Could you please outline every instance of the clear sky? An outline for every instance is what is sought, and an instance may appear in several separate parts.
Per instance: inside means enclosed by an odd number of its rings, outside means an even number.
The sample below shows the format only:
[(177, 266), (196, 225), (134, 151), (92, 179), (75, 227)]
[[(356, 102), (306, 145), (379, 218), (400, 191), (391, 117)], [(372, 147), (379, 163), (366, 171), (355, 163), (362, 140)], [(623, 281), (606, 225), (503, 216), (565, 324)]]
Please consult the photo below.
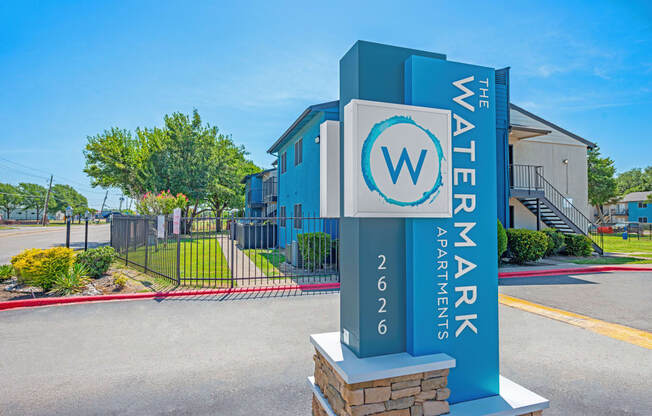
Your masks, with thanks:
[[(265, 151), (309, 104), (338, 99), (338, 60), (359, 39), (444, 53), (452, 60), (494, 67), (511, 66), (511, 100), (528, 110), (600, 145), (602, 152), (614, 158), (619, 171), (652, 164), (652, 5), (650, 1), (469, 2), (353, 1), (306, 2), (264, 1), (259, 2), (205, 1), (4, 1), (0, 8), (0, 182), (30, 181), (44, 184), (50, 172), (58, 183), (69, 183), (86, 195), (91, 205), (99, 208), (105, 191), (91, 188), (85, 173), (82, 150), (87, 138), (113, 126), (130, 129), (162, 124), (163, 114), (197, 108), (204, 120), (218, 127), (248, 149), (254, 161), (266, 168), (274, 159)], [(119, 191), (109, 191), (109, 206), (118, 207)]]

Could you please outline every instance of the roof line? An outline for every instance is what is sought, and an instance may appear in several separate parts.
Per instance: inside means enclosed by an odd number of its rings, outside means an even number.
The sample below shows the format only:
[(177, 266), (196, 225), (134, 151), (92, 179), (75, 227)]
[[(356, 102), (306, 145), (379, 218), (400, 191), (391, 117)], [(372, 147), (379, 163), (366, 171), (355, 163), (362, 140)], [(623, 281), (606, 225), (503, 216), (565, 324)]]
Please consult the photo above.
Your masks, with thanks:
[(301, 114), (293, 123), (274, 143), (267, 151), (267, 153), (273, 153), (275, 147), (277, 147), (291, 132), (300, 122), (312, 112), (332, 107), (339, 104), (339, 100), (338, 100), (312, 105), (306, 108)]
[(563, 128), (532, 113), (510, 102), (510, 107), (540, 122), (561, 132), (585, 144), (589, 147), (593, 148), (597, 147), (597, 144), (581, 137)]

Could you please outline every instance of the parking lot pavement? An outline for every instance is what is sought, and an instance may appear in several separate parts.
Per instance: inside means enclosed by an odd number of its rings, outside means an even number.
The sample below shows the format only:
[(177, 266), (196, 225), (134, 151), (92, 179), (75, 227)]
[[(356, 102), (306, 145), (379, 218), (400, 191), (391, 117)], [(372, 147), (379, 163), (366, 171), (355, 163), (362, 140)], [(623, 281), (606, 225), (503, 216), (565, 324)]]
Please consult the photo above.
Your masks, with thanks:
[[(339, 328), (339, 295), (333, 293), (290, 297), (256, 298), (220, 301), (218, 297), (81, 304), (0, 312), (0, 415), (251, 415), (310, 415), (310, 396), (305, 378), (314, 371), (308, 334), (335, 331)], [(501, 366), (504, 375), (551, 400), (552, 407), (545, 415), (645, 415), (652, 406), (652, 351), (523, 311), (500, 306)]]
[(646, 331), (652, 332), (652, 272), (610, 272), (604, 273), (500, 279), (500, 292), (515, 297), (551, 307), (588, 316), (605, 321), (619, 324)]
[[(23, 227), (13, 229), (3, 230), (0, 233), (0, 264), (7, 264), (13, 256), (28, 248), (47, 248), (65, 245), (66, 239), (66, 226), (38, 227)], [(108, 243), (110, 239), (110, 224), (100, 224), (96, 225), (89, 225), (89, 241), (88, 246), (91, 248)], [(75, 225), (71, 227), (71, 248), (78, 249), (83, 249), (84, 245), (85, 232), (85, 228), (82, 223), (81, 225)]]

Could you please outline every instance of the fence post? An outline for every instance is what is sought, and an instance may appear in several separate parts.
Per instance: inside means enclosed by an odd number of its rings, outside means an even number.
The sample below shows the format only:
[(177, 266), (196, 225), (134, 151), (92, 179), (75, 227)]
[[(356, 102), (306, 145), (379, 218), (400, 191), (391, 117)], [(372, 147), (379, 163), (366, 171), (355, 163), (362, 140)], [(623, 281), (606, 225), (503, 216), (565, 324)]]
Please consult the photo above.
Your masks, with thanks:
[(236, 239), (237, 234), (236, 225), (233, 215), (232, 214), (230, 221), (231, 223), (229, 229), (229, 234), (231, 242), (230, 247), (230, 266), (231, 284), (231, 288), (235, 287), (234, 286), (235, 271), (234, 266), (234, 246)]
[(148, 263), (148, 246), (149, 237), (148, 239), (149, 227), (149, 221), (148, 217), (143, 219), (144, 226), (145, 246), (144, 268), (144, 271), (147, 272), (148, 268), (147, 269)]
[(86, 218), (85, 221), (85, 236), (84, 247), (84, 251), (87, 251), (88, 243), (88, 218)]
[(130, 229), (130, 225), (128, 221), (124, 221), (125, 227), (125, 244), (126, 248), (125, 261), (125, 266), (129, 265), (128, 264), (129, 241)]
[(176, 268), (177, 284), (180, 285), (181, 278), (180, 261), (180, 233), (176, 235), (176, 245), (177, 243), (176, 252), (176, 257), (177, 261), (176, 264)]

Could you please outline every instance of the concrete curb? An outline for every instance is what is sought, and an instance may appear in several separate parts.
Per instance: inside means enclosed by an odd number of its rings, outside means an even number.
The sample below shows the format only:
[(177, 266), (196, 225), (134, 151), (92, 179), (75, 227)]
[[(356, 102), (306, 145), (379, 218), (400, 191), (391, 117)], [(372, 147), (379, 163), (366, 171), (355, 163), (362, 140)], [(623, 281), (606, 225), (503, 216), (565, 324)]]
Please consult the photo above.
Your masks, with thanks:
[(320, 284), (292, 285), (278, 286), (217, 289), (174, 291), (166, 292), (153, 292), (105, 295), (66, 297), (60, 297), (40, 298), (0, 302), (0, 310), (5, 310), (19, 308), (65, 304), (120, 300), (159, 299), (174, 297), (212, 295), (225, 295), (268, 292), (291, 291), (309, 291), (332, 290), (339, 289), (340, 283), (322, 283)]
[(553, 269), (535, 270), (504, 272), (499, 272), (499, 279), (510, 278), (532, 277), (539, 276), (551, 276), (567, 274), (580, 274), (595, 273), (617, 271), (652, 271), (652, 267), (615, 266), (605, 265), (600, 265), (598, 266), (563, 268)]
[[(177, 297), (211, 295), (225, 295), (267, 292), (292, 291), (298, 290), (303, 291), (336, 290), (340, 289), (340, 283), (322, 283), (320, 284), (292, 285), (264, 287), (254, 287), (219, 289), (193, 290), (163, 292), (154, 292), (88, 296), (40, 298), (0, 302), (0, 310), (5, 310), (19, 308), (90, 302), (121, 300), (156, 299), (162, 299), (172, 297)], [(594, 266), (590, 267), (582, 267), (524, 271), (499, 272), (499, 279), (562, 275), (567, 274), (580, 274), (616, 271), (652, 271), (652, 267), (602, 266)]]

